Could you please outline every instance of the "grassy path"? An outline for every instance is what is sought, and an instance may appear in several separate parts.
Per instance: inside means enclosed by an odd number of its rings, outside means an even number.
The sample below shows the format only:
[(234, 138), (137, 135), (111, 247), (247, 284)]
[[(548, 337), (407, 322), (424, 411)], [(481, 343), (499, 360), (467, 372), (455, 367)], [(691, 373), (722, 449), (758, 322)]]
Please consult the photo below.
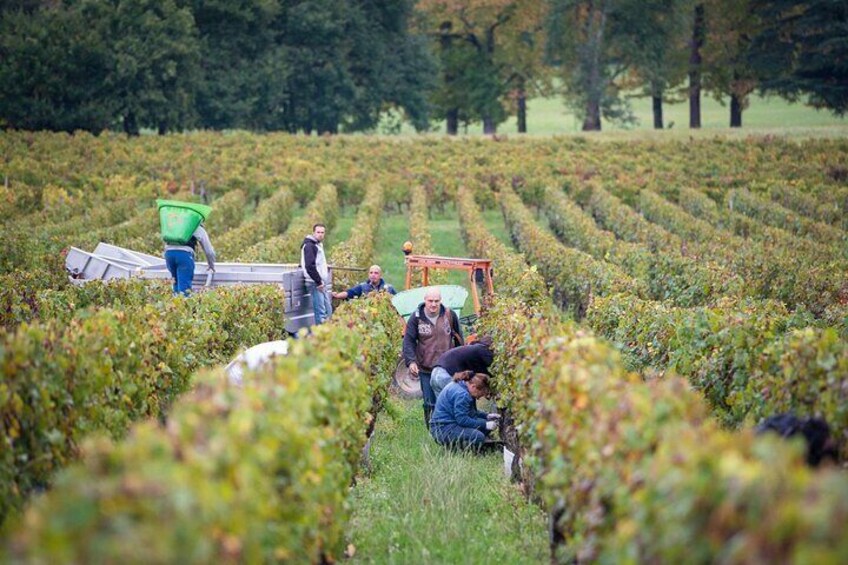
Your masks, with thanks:
[(353, 511), (348, 537), (355, 550), (352, 561), (356, 563), (420, 564), (433, 563), (545, 563), (548, 559), (546, 518), (539, 508), (526, 502), (519, 490), (504, 477), (500, 454), (480, 456), (448, 452), (435, 444), (425, 430), (420, 404), (416, 401), (393, 400), (390, 412), (381, 415), (373, 438), (371, 452), (372, 472), (367, 476), (360, 477), (351, 497)]
[[(501, 454), (480, 456), (448, 452), (435, 444), (425, 430), (420, 402), (392, 399), (388, 410), (380, 416), (372, 443), (371, 454), (372, 472), (359, 478), (351, 496), (352, 514), (347, 540), (356, 549), (352, 561), (360, 563), (545, 563), (548, 559), (546, 520), (544, 513), (536, 506), (527, 502), (517, 487), (504, 476)], [(400, 245), (408, 237), (408, 224), (404, 215), (385, 215), (381, 227), (376, 253), (387, 279), (401, 290), (405, 273)], [(430, 219), (434, 253), (463, 256), (468, 253), (460, 236), (456, 210), (451, 209)], [(506, 236), (499, 211), (494, 211), (486, 222)], [(463, 284), (462, 274), (449, 282)]]

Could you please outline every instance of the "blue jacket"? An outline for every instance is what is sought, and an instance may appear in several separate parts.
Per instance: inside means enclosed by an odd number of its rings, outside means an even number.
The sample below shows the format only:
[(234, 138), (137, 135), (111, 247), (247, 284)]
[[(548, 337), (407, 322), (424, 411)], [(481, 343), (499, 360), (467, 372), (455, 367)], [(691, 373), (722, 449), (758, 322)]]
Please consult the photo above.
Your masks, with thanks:
[(396, 292), (392, 285), (386, 283), (382, 277), (376, 287), (368, 280), (353, 287), (347, 290), (348, 299), (356, 298), (374, 291), (379, 291), (384, 290), (390, 294), (395, 296)]
[(431, 419), (431, 425), (441, 425), (454, 424), (466, 428), (472, 428), (484, 432), (486, 431), (487, 414), (477, 410), (475, 400), (468, 391), (467, 382), (461, 381), (459, 382), (452, 382), (439, 394), (434, 412)]

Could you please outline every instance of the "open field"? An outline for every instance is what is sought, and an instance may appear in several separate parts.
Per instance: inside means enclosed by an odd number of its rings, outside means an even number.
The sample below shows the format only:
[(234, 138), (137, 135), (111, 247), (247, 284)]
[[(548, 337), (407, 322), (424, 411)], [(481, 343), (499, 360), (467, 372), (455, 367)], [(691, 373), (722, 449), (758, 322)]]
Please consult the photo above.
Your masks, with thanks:
[[(794, 137), (824, 136), (829, 137), (848, 137), (848, 118), (836, 116), (830, 112), (813, 108), (800, 103), (791, 103), (779, 97), (762, 97), (752, 94), (749, 106), (743, 113), (743, 128), (729, 128), (729, 106), (727, 102), (723, 105), (711, 97), (702, 96), (702, 128), (700, 132), (689, 128), (689, 112), (688, 101), (664, 104), (663, 113), (665, 131), (654, 130), (650, 98), (632, 98), (630, 101), (637, 124), (627, 127), (604, 120), (602, 124), (603, 132), (617, 132), (617, 137), (623, 135), (632, 139), (641, 139), (646, 136), (652, 139), (669, 138), (674, 139), (687, 136), (719, 133), (735, 137), (751, 135), (786, 135)], [(597, 132), (585, 133), (581, 131), (582, 123), (559, 97), (532, 99), (528, 101), (527, 127), (529, 136), (564, 135), (582, 134), (600, 138)], [(515, 117), (511, 117), (497, 128), (499, 134), (518, 135)], [(482, 124), (475, 123), (459, 130), (461, 134), (482, 135)], [(444, 121), (433, 127), (435, 133), (445, 133)], [(406, 135), (412, 135), (415, 131), (405, 124), (400, 131)]]

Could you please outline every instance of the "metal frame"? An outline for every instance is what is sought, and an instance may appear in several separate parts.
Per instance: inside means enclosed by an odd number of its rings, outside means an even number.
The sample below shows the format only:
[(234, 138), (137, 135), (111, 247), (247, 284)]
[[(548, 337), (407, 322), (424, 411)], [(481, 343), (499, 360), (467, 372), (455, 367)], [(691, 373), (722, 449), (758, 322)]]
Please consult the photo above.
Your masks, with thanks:
[(419, 268), (423, 270), (423, 286), (429, 286), (429, 269), (459, 270), (468, 272), (468, 279), (476, 315), (480, 314), (480, 303), (474, 274), (479, 270), (484, 273), (484, 283), (487, 294), (490, 295), (494, 293), (492, 277), (492, 261), (488, 259), (462, 258), (427, 255), (418, 255), (410, 254), (405, 257), (406, 269), (405, 290), (411, 289), (412, 273), (414, 269)]
[[(241, 284), (277, 284), (284, 289), (285, 296), (286, 330), (291, 333), (314, 324), (314, 315), (311, 296), (307, 290), (303, 273), (297, 264), (233, 263), (216, 263), (214, 274), (206, 264), (197, 263), (192, 284), (193, 291), (203, 288)], [(169, 280), (171, 276), (163, 258), (100, 242), (92, 253), (72, 247), (66, 257), (65, 264), (71, 283), (83, 284), (92, 280), (129, 279), (131, 278)], [(332, 282), (332, 266), (329, 274)]]

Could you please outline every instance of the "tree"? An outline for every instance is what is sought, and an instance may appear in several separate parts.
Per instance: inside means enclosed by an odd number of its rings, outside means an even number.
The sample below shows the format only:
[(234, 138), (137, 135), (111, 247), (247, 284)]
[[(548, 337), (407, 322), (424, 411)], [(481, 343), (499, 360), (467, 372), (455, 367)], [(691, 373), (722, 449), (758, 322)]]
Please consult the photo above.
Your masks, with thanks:
[(689, 44), (689, 102), (690, 128), (697, 129), (701, 127), (701, 110), (700, 101), (702, 85), (702, 51), (705, 39), (705, 7), (702, 1), (694, 5), (692, 21), (692, 32)]
[(0, 22), (0, 120), (5, 127), (27, 129), (44, 129), (70, 132), (79, 129), (97, 132), (110, 127), (118, 107), (107, 86), (113, 58), (111, 51), (102, 38), (100, 31), (92, 26), (86, 12), (78, 8), (66, 8), (60, 5), (27, 11), (10, 9), (3, 12)]
[(535, 86), (534, 81), (540, 73), (543, 42), (537, 39), (543, 28), (542, 23), (545, 6), (541, 0), (420, 0), (416, 6), (423, 17), (423, 26), (437, 41), (442, 69), (441, 86), (435, 97), (436, 103), (446, 114), (449, 134), (456, 134), (460, 117), (466, 121), (482, 120), (485, 133), (495, 133), (498, 125), (508, 116), (505, 106), (511, 92), (516, 92), (515, 99), (524, 99), (528, 88)]
[(751, 41), (750, 62), (761, 78), (760, 89), (765, 93), (776, 93), (795, 101), (806, 95), (808, 103), (815, 107), (829, 109), (837, 115), (843, 115), (848, 109), (848, 5), (844, 2), (817, 0), (802, 2), (786, 0), (752, 0), (754, 8), (762, 17), (763, 24)]
[(283, 108), (287, 95), (289, 74), (288, 53), (283, 43), (281, 24), (282, 4), (276, 0), (257, 2), (250, 0), (193, 0), (188, 6), (192, 10), (198, 31), (200, 45), (202, 74), (199, 78), (196, 105), (201, 126), (218, 129), (239, 128), (258, 130), (284, 129), (285, 124)]
[(583, 114), (583, 131), (601, 131), (601, 117), (625, 124), (631, 124), (635, 121), (628, 103), (622, 96), (619, 80), (628, 69), (628, 62), (623, 52), (620, 34), (616, 34), (613, 25), (617, 12), (628, 0), (553, 0), (549, 31), (551, 61), (561, 68), (566, 98), (578, 113)]
[(170, 130), (185, 128), (193, 123), (195, 116), (195, 95), (199, 72), (199, 49), (193, 16), (189, 9), (177, 7), (173, 0), (116, 0), (108, 29), (115, 56), (115, 65), (110, 74), (109, 82), (118, 101), (124, 129), (127, 133), (137, 135), (141, 126), (155, 127), (161, 135)]
[(612, 33), (616, 35), (622, 57), (627, 59), (629, 67), (627, 86), (641, 89), (642, 94), (652, 98), (653, 124), (655, 129), (663, 129), (663, 104), (664, 100), (679, 101), (672, 89), (683, 82), (687, 74), (688, 54), (686, 48), (691, 23), (690, 18), (693, 5), (692, 0), (646, 0), (624, 3), (613, 15)]
[(749, 62), (751, 39), (759, 30), (761, 19), (753, 9), (749, 0), (705, 0), (705, 24), (706, 36), (704, 46), (702, 50), (703, 56), (705, 86), (719, 102), (729, 95), (730, 99), (730, 127), (742, 127), (742, 111), (747, 107), (749, 95), (753, 92), (757, 84), (756, 72)]

